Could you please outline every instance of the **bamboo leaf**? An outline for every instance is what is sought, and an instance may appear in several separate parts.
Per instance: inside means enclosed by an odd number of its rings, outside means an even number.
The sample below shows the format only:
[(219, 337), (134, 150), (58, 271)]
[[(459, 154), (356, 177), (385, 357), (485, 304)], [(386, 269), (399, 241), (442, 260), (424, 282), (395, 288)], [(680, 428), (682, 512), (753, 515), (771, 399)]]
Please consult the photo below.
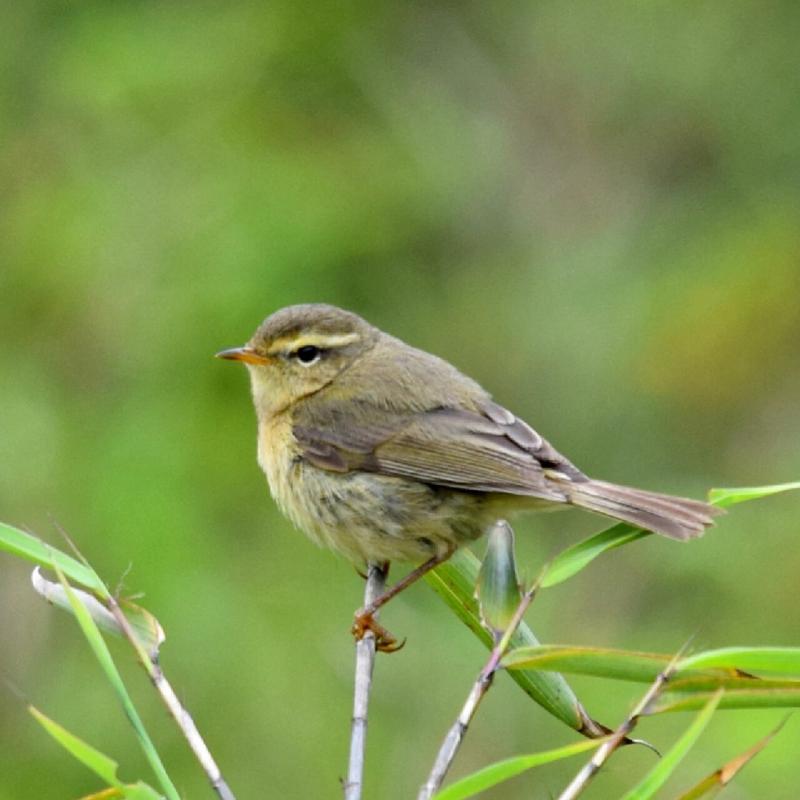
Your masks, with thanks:
[[(540, 645), (529, 647), (520, 647), (508, 652), (501, 662), (501, 666), (512, 672), (518, 669), (544, 670), (647, 683), (652, 682), (671, 662), (672, 656), (661, 654), (579, 646)], [(738, 667), (743, 663), (738, 658), (722, 659), (718, 665), (703, 667), (705, 653), (680, 661), (664, 691), (679, 694), (709, 693), (721, 688), (740, 691), (762, 690), (800, 690), (800, 679), (765, 679), (742, 673)]]
[(169, 777), (159, 756), (130, 697), (103, 638), (91, 615), (72, 589), (57, 564), (50, 565), (57, 574), (83, 633), (120, 701), (144, 752), (165, 793), (170, 800), (180, 800), (177, 790)]
[(635, 787), (624, 795), (623, 800), (650, 800), (668, 779), (697, 740), (709, 722), (721, 700), (723, 695), (723, 690), (718, 690), (707, 701), (700, 712), (677, 742), (666, 752), (662, 758)]
[[(551, 645), (539, 645), (512, 649), (502, 660), (500, 665), (510, 670), (524, 669), (551, 670), (622, 680), (650, 683), (674, 660), (672, 656), (661, 654), (594, 647)], [(718, 671), (714, 674), (720, 677), (736, 674), (731, 671)]]
[(464, 800), (535, 767), (580, 754), (597, 747), (609, 737), (583, 741), (562, 747), (529, 755), (518, 756), (500, 761), (483, 768), (455, 782), (434, 796), (433, 800)]
[(792, 679), (769, 679), (746, 675), (731, 675), (723, 671), (717, 672), (710, 670), (704, 672), (678, 673), (676, 678), (665, 687), (665, 691), (680, 694), (689, 694), (701, 692), (711, 692), (721, 688), (732, 691), (749, 691), (753, 689), (764, 690), (770, 689), (791, 690), (800, 690), (800, 680)]
[[(458, 617), (490, 650), (493, 645), (492, 639), (481, 623), (477, 603), (473, 595), (474, 589), (480, 566), (478, 559), (468, 549), (460, 549), (450, 559), (427, 574), (426, 580)], [(560, 674), (521, 669), (508, 673), (530, 697), (547, 711), (573, 729), (591, 737), (603, 736), (606, 731), (589, 717), (567, 682)], [(538, 640), (526, 624), (522, 623), (512, 638), (512, 647), (538, 645)]]
[(780, 731), (785, 724), (785, 719), (780, 725), (745, 751), (729, 761), (720, 768), (708, 775), (680, 796), (677, 800), (699, 800), (703, 797), (718, 793), (723, 788), (729, 784), (741, 770), (763, 750)]
[(0, 523), (0, 549), (26, 559), (46, 568), (50, 568), (53, 563), (70, 579), (103, 597), (108, 596), (108, 591), (102, 581), (92, 569), (71, 556), (64, 553), (35, 537), (25, 532), (4, 523)]
[(27, 708), (31, 714), (53, 738), (73, 756), (96, 774), (110, 786), (120, 788), (122, 783), (117, 776), (118, 763), (67, 730), (62, 726), (31, 705)]
[[(719, 705), (720, 709), (786, 708), (800, 708), (800, 682), (796, 686), (780, 688), (727, 689)], [(680, 693), (668, 691), (654, 702), (648, 710), (648, 714), (697, 710), (703, 707), (714, 693), (708, 692)]]
[[(540, 585), (544, 588), (554, 586), (577, 574), (599, 556), (612, 549), (650, 535), (651, 532), (636, 528), (625, 523), (619, 523), (566, 549), (556, 556), (546, 569)], [(723, 507), (795, 489), (800, 489), (800, 482), (795, 482), (769, 486), (741, 488), (713, 489), (709, 491), (709, 502), (716, 506)]]
[(788, 647), (731, 647), (702, 652), (682, 659), (678, 669), (718, 667), (736, 668), (740, 670), (776, 672), (787, 675), (800, 675), (800, 648)]
[(547, 565), (540, 583), (543, 588), (551, 587), (564, 581), (581, 571), (599, 556), (610, 550), (636, 540), (649, 536), (651, 532), (636, 528), (625, 523), (619, 523), (567, 548), (560, 553)]
[(480, 568), (476, 584), (475, 595), (478, 601), (482, 624), (492, 633), (495, 642), (507, 630), (520, 603), (521, 595), (515, 562), (513, 529), (502, 519), (494, 525), (488, 534), (487, 551)]
[(787, 483), (757, 487), (721, 488), (717, 488), (709, 490), (709, 501), (720, 508), (788, 491), (800, 489), (800, 481)]
[[(154, 616), (138, 605), (124, 601), (121, 606), (139, 641), (151, 658), (156, 657), (165, 637), (162, 627)], [(103, 630), (119, 636), (125, 636), (117, 620), (104, 604), (93, 595), (73, 587), (72, 591), (81, 601), (90, 614), (96, 625)], [(36, 592), (48, 602), (72, 614), (72, 606), (62, 584), (46, 580), (37, 566), (32, 573), (32, 584)]]

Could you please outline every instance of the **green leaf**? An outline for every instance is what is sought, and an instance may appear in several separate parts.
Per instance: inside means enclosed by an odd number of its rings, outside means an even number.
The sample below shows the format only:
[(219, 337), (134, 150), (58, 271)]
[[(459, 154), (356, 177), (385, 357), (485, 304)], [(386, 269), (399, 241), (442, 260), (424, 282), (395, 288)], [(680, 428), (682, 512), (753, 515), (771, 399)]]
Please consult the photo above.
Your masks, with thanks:
[(788, 491), (800, 489), (800, 481), (767, 486), (755, 487), (725, 488), (717, 488), (709, 490), (709, 501), (720, 508)]
[[(480, 564), (477, 558), (468, 549), (460, 549), (447, 561), (426, 575), (426, 580), (458, 617), (490, 650), (493, 646), (492, 638), (481, 624), (477, 603), (473, 595)], [(606, 732), (589, 717), (567, 682), (560, 674), (529, 670), (516, 670), (509, 674), (530, 697), (547, 711), (573, 729), (591, 737), (601, 736)], [(511, 640), (512, 647), (538, 645), (538, 641), (528, 626), (522, 623)]]
[[(777, 688), (760, 688), (760, 681), (754, 681), (754, 688), (726, 689), (720, 704), (720, 709), (786, 708), (790, 707), (795, 708), (800, 707), (800, 682), (791, 687)], [(715, 694), (711, 692), (699, 692), (689, 693), (667, 692), (655, 701), (648, 709), (649, 714), (698, 710)]]
[(520, 604), (521, 596), (515, 561), (513, 529), (502, 519), (494, 525), (488, 534), (487, 551), (481, 566), (476, 585), (475, 595), (478, 600), (481, 619), (484, 625), (493, 635), (496, 641), (507, 630)]
[(123, 784), (117, 776), (118, 765), (115, 761), (84, 741), (44, 714), (33, 706), (29, 706), (29, 711), (48, 733), (74, 757), (96, 774), (111, 787), (112, 791), (104, 790), (83, 800), (88, 800), (92, 797), (107, 799), (116, 797), (128, 800), (162, 800), (162, 796), (151, 787), (141, 781), (134, 784)]
[(119, 788), (123, 785), (116, 775), (118, 765), (115, 761), (76, 736), (32, 706), (28, 706), (28, 710), (47, 732), (72, 755), (96, 774), (110, 786)]
[(800, 675), (800, 648), (788, 647), (730, 647), (698, 653), (682, 659), (679, 665), (679, 669), (718, 667), (735, 668), (739, 670), (776, 672), (786, 675)]
[(4, 523), (0, 523), (0, 549), (26, 559), (46, 568), (50, 568), (53, 563), (70, 579), (93, 591), (102, 597), (107, 597), (109, 593), (99, 576), (89, 567), (74, 558), (43, 542), (39, 539), (25, 532)]
[(102, 669), (117, 695), (134, 730), (147, 759), (156, 775), (163, 790), (170, 800), (180, 800), (177, 790), (169, 777), (159, 756), (130, 697), (103, 638), (89, 612), (69, 585), (64, 575), (56, 564), (50, 565), (56, 572), (68, 598), (74, 614)]
[[(670, 655), (590, 647), (551, 645), (541, 645), (510, 650), (499, 664), (509, 670), (526, 669), (552, 671), (647, 683), (651, 682), (673, 661)], [(800, 681), (791, 679), (767, 680), (742, 673), (738, 668), (746, 662), (735, 657), (719, 659), (719, 663), (705, 663), (705, 657), (721, 651), (709, 651), (681, 661), (663, 691), (683, 694), (706, 693), (722, 688), (733, 690), (800, 690)], [(717, 662), (715, 657), (709, 662)]]
[(671, 679), (665, 688), (665, 692), (672, 692), (678, 694), (689, 694), (701, 692), (711, 692), (721, 688), (732, 691), (744, 690), (749, 691), (753, 689), (764, 690), (768, 689), (793, 690), (800, 689), (800, 680), (790, 679), (768, 679), (745, 675), (732, 675), (723, 671), (716, 672), (712, 670), (701, 672), (688, 672), (678, 673), (676, 678)]
[(588, 740), (538, 753), (510, 758), (490, 765), (455, 782), (435, 795), (433, 800), (463, 800), (510, 779), (532, 768), (583, 753), (596, 748), (609, 737)]
[(743, 768), (764, 749), (779, 732), (785, 723), (785, 719), (780, 725), (745, 751), (729, 761), (720, 768), (708, 775), (680, 796), (677, 800), (699, 800), (703, 797), (717, 794), (723, 788), (728, 785)]
[(624, 795), (623, 800), (650, 800), (668, 779), (697, 740), (707, 725), (719, 704), (723, 694), (723, 690), (718, 690), (707, 701), (700, 712), (677, 742), (666, 752), (662, 758), (635, 787)]
[(567, 548), (557, 555), (546, 567), (540, 584), (544, 589), (558, 584), (577, 574), (599, 556), (610, 550), (636, 540), (649, 536), (651, 532), (636, 528), (625, 523), (619, 523), (572, 546)]
[[(609, 550), (650, 535), (650, 531), (639, 529), (625, 523), (619, 523), (564, 550), (548, 565), (541, 581), (541, 587), (546, 588), (559, 584), (581, 571), (596, 558)], [(709, 493), (709, 502), (721, 507), (795, 489), (800, 489), (800, 482), (768, 486), (733, 489), (712, 489)]]
[(538, 645), (518, 648), (509, 651), (501, 662), (501, 666), (511, 670), (523, 669), (552, 670), (615, 679), (651, 683), (673, 660), (673, 656), (651, 653), (582, 646)]
[[(156, 657), (165, 637), (162, 627), (154, 616), (141, 607), (123, 600), (124, 604), (121, 609), (130, 623), (139, 641), (151, 658)], [(111, 611), (93, 595), (73, 587), (72, 592), (81, 600), (83, 605), (89, 612), (96, 625), (103, 630), (119, 636), (124, 636), (123, 630)], [(62, 584), (46, 580), (37, 567), (32, 574), (32, 583), (35, 590), (46, 600), (57, 607), (72, 613), (72, 607)]]

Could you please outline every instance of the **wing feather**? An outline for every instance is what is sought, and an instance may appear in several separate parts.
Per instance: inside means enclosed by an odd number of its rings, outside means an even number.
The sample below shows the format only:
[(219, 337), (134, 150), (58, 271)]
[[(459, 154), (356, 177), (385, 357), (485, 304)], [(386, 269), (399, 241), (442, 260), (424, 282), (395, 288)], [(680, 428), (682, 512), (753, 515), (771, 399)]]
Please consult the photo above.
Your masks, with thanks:
[[(441, 408), (407, 414), (394, 413), (353, 404), (346, 410), (315, 407), (313, 416), (295, 421), (293, 432), (303, 457), (320, 468), (341, 472), (355, 470), (409, 478), (425, 483), (469, 491), (495, 492), (526, 495), (564, 502), (565, 496), (556, 483), (548, 480), (545, 470), (555, 470), (572, 480), (586, 480), (584, 476), (530, 427), (501, 406), (489, 401), (474, 410)], [(366, 421), (380, 419), (378, 424)]]

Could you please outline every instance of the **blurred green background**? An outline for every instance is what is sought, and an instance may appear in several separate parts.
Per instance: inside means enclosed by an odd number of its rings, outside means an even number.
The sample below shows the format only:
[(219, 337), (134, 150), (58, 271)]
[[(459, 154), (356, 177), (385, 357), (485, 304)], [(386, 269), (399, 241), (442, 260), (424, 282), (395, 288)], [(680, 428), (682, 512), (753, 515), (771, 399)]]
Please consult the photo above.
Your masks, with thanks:
[[(0, 14), (0, 518), (58, 542), (54, 521), (66, 528), (110, 584), (141, 592), (168, 632), (162, 660), (239, 797), (337, 798), (345, 766), (351, 701), (352, 647), (347, 630), (363, 588), (352, 566), (306, 542), (275, 510), (255, 460), (255, 423), (244, 369), (210, 358), (217, 349), (242, 343), (265, 315), (288, 303), (325, 300), (353, 309), (395, 335), (452, 360), (530, 422), (591, 475), (700, 497), (708, 487), (797, 480), (800, 475), (800, 225), (800, 14), (795, 3), (518, 2), (497, 3), (7, 3)], [(709, 536), (685, 547), (654, 537), (609, 555), (578, 578), (537, 598), (527, 618), (544, 641), (673, 651), (694, 634), (696, 645), (799, 644), (797, 495), (735, 508)], [(74, 623), (32, 595), (27, 565), (2, 555), (0, 577), (0, 798), (68, 798), (99, 787), (26, 716), (26, 699), (121, 761), (123, 778), (150, 777), (131, 732)], [(423, 585), (391, 604), (384, 621), (409, 642), (399, 655), (378, 660), (368, 744), (367, 797), (412, 797), (485, 656), (482, 648)], [(562, 744), (575, 739), (501, 676), (456, 762), (455, 776), (504, 756)], [(720, 712), (671, 785), (676, 793), (770, 730), (781, 713)], [(123, 644), (112, 643), (177, 783), (188, 799), (213, 795)], [(734, 798), (794, 798), (800, 723), (794, 720), (728, 792)], [(561, 546), (603, 526), (597, 517), (573, 512), (518, 523), (519, 556), (531, 574)], [(641, 688), (589, 680), (573, 682), (590, 713), (615, 725)], [(618, 754), (587, 796), (613, 799), (652, 763), (652, 753), (632, 747)], [(575, 761), (525, 775), (487, 798), (550, 798), (579, 766)], [(645, 722), (641, 733), (663, 748), (690, 720), (684, 715)]]

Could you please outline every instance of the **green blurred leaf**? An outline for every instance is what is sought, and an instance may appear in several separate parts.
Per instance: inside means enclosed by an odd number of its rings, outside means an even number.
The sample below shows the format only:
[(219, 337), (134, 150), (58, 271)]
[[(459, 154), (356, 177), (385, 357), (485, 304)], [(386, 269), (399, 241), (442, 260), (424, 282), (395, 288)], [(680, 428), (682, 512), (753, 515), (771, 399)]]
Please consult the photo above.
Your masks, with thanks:
[(678, 669), (719, 667), (726, 668), (733, 668), (746, 671), (761, 671), (776, 672), (787, 675), (800, 675), (800, 648), (786, 647), (729, 647), (699, 653), (682, 659)]
[[(452, 558), (426, 575), (426, 580), (458, 617), (490, 650), (493, 645), (493, 640), (481, 624), (477, 603), (473, 596), (480, 565), (479, 561), (472, 552), (462, 548), (454, 554)], [(521, 669), (508, 673), (530, 697), (547, 711), (570, 727), (586, 735), (594, 737), (604, 735), (605, 731), (589, 717), (567, 682), (560, 674)], [(538, 645), (538, 641), (528, 626), (522, 623), (510, 641), (512, 647)]]
[(134, 730), (142, 748), (167, 797), (171, 800), (180, 800), (177, 790), (169, 777), (158, 753), (130, 697), (103, 638), (89, 612), (69, 585), (64, 575), (56, 564), (52, 564), (64, 589), (75, 616), (100, 665), (122, 704), (124, 711)]
[(484, 625), (493, 635), (496, 640), (507, 630), (520, 603), (521, 595), (515, 562), (514, 545), (514, 534), (507, 522), (501, 520), (494, 524), (488, 535), (487, 550), (479, 572), (476, 584), (475, 595), (478, 600), (481, 619)]
[(151, 787), (141, 781), (134, 784), (123, 784), (117, 776), (118, 763), (72, 733), (34, 707), (29, 705), (29, 711), (48, 733), (74, 757), (96, 774), (111, 787), (82, 799), (85, 800), (111, 800), (111, 798), (125, 798), (129, 800), (162, 800), (162, 796)]
[(104, 789), (96, 793), (82, 797), (80, 800), (116, 800), (121, 797), (124, 800), (163, 800), (163, 796), (157, 792), (151, 787), (140, 781), (135, 784), (127, 784), (116, 787)]
[(785, 724), (785, 719), (781, 724), (751, 747), (704, 778), (680, 796), (677, 800), (700, 800), (700, 798), (714, 796), (733, 780), (738, 773), (754, 758), (760, 753), (779, 732)]
[(595, 748), (608, 739), (608, 736), (590, 741), (582, 741), (562, 747), (529, 755), (518, 756), (500, 761), (483, 768), (455, 782), (434, 796), (433, 800), (463, 800), (510, 779), (532, 768), (580, 754)]
[(695, 743), (709, 722), (721, 700), (724, 690), (718, 690), (705, 703), (702, 710), (683, 734), (661, 759), (634, 788), (625, 794), (622, 800), (650, 800), (669, 778), (682, 760)]
[(116, 775), (118, 764), (113, 760), (64, 728), (34, 707), (29, 705), (28, 710), (32, 715), (53, 738), (72, 755), (96, 774), (110, 786), (119, 788), (123, 785)]
[[(140, 643), (151, 657), (156, 657), (165, 637), (162, 627), (156, 618), (149, 612), (135, 604), (123, 600), (121, 607)], [(124, 633), (111, 611), (93, 595), (73, 587), (72, 592), (81, 600), (83, 605), (90, 613), (95, 623), (103, 630), (124, 637)], [(62, 585), (45, 579), (37, 566), (32, 575), (32, 583), (35, 591), (50, 603), (72, 614), (72, 606)]]
[(94, 571), (89, 567), (74, 558), (43, 542), (39, 539), (25, 532), (4, 523), (0, 523), (0, 549), (31, 561), (48, 569), (52, 564), (56, 564), (67, 577), (97, 593), (101, 597), (108, 597), (108, 590)]
[(709, 502), (720, 507), (724, 507), (788, 491), (800, 489), (800, 481), (767, 486), (755, 487), (725, 488), (717, 488), (709, 490)]
[(619, 523), (572, 546), (567, 548), (557, 555), (546, 567), (540, 585), (545, 588), (557, 585), (578, 573), (599, 556), (610, 550), (641, 538), (651, 535), (651, 532), (636, 528), (625, 523)]
[(163, 800), (163, 796), (150, 786), (140, 781), (135, 784), (127, 784), (122, 787), (123, 797), (127, 800)]

